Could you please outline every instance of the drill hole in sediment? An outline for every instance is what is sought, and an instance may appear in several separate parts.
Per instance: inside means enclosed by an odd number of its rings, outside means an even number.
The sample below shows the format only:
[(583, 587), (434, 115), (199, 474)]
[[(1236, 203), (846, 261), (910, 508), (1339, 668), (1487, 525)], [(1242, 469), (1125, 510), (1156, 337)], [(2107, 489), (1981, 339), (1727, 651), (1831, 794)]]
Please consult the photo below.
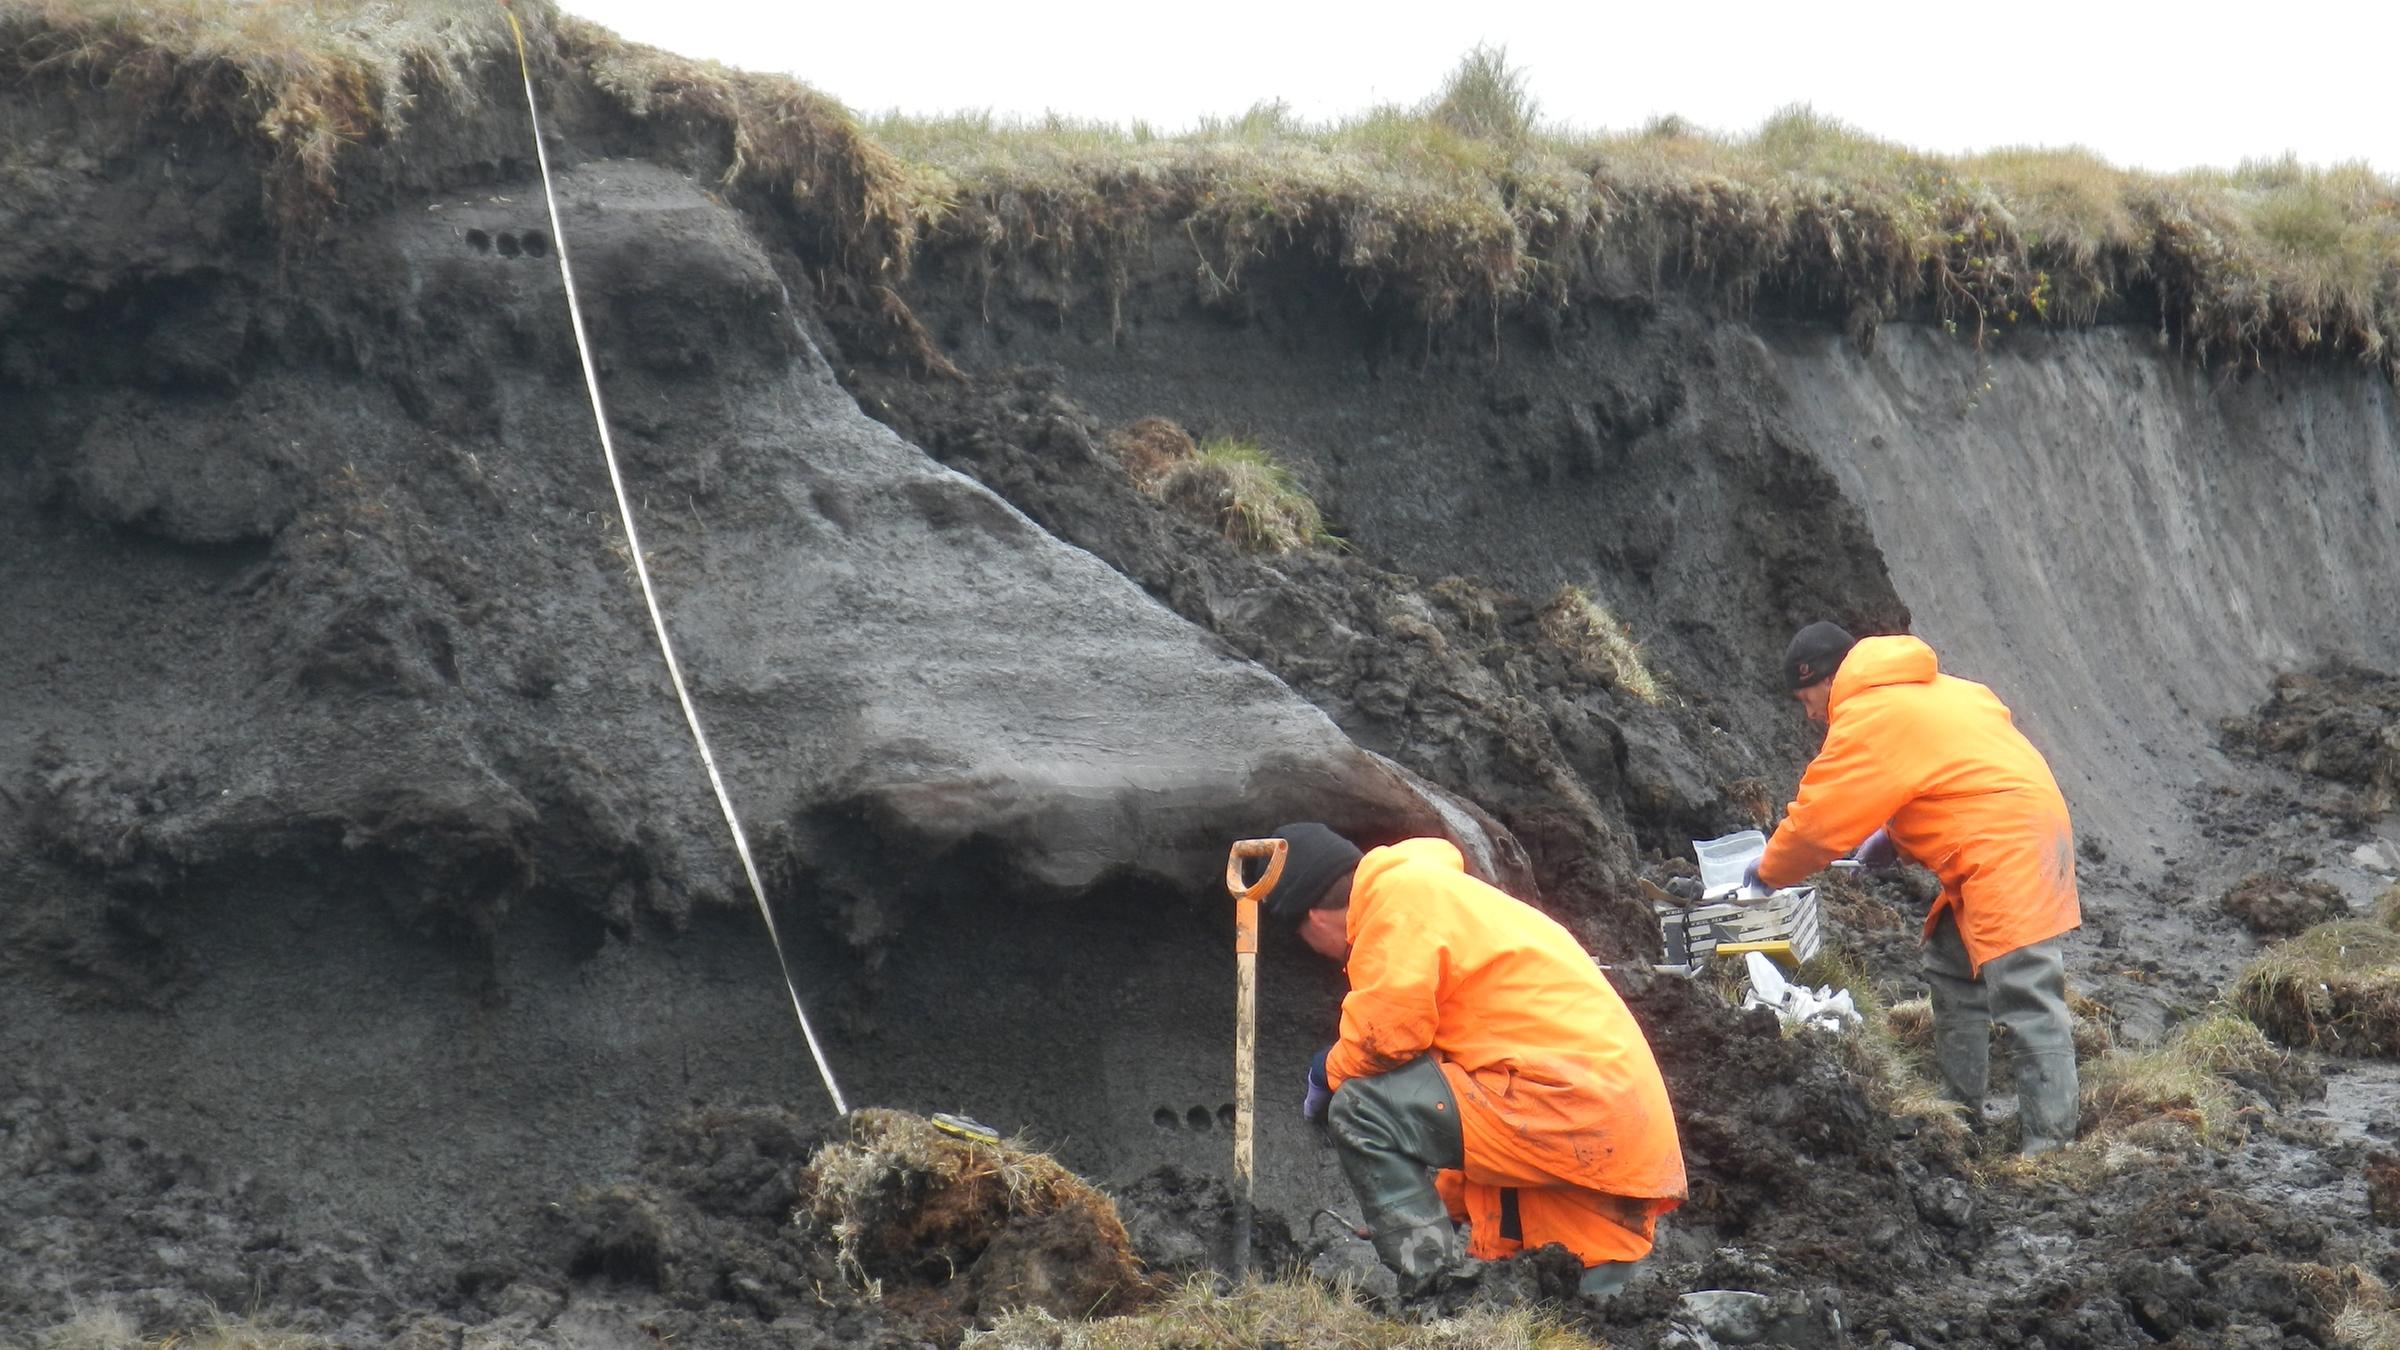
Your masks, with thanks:
[(1188, 1128), (1196, 1132), (1204, 1132), (1210, 1129), (1214, 1121), (1214, 1115), (1204, 1106), (1192, 1106), (1185, 1115)]
[(526, 256), (537, 259), (545, 257), (549, 249), (549, 242), (546, 235), (538, 231), (528, 231), (521, 236), (521, 245)]
[(522, 251), (517, 236), (509, 233), (502, 233), (496, 236), (495, 243), (498, 252), (501, 256), (513, 258), (520, 256)]
[(1180, 1121), (1178, 1114), (1171, 1107), (1161, 1106), (1153, 1111), (1153, 1122), (1155, 1127), (1163, 1131), (1173, 1131), (1179, 1127)]
[(465, 242), (477, 252), (490, 252), (493, 241), (488, 233), (480, 229), (468, 229), (464, 235)]
[(1216, 1119), (1220, 1127), (1230, 1130), (1234, 1126), (1236, 1117), (1234, 1105), (1229, 1103), (1221, 1105), (1217, 1110)]

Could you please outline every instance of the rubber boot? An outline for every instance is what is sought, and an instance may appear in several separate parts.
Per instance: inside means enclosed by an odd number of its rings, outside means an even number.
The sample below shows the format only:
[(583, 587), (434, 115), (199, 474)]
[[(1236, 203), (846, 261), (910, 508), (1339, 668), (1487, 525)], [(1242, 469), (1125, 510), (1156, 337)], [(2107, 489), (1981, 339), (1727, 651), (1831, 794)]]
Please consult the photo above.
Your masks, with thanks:
[(1638, 1262), (1604, 1262), (1586, 1267), (1579, 1282), (1578, 1291), (1581, 1296), (1597, 1300), (1609, 1298), (1623, 1291), (1630, 1282), (1639, 1263)]
[(2074, 1143), (2079, 1127), (2079, 1075), (2072, 1050), (2019, 1055), (2017, 1060), (2018, 1116), (2021, 1127), (2021, 1155), (2030, 1159)]
[(2063, 946), (2052, 938), (1999, 955), (1984, 965), (1983, 979), (1990, 992), (1991, 1017), (2008, 1028), (2016, 1044), (2016, 1076), (2022, 1156), (2035, 1157), (2062, 1147), (2076, 1139), (2079, 1122), (2079, 1084), (2072, 1039), (2073, 1016), (2065, 997)]
[(1956, 1015), (1946, 1017), (1939, 1011), (1935, 1013), (1933, 1054), (1945, 1097), (1966, 1107), (1971, 1123), (1980, 1119), (1989, 1084), (1990, 1031), (1988, 1019)]
[(1952, 914), (1946, 911), (1928, 938), (1923, 953), (1923, 969), (1931, 994), (1934, 1062), (1946, 1097), (1966, 1107), (1970, 1126), (1981, 1128), (1984, 1099), (1988, 1096), (1991, 1012), (1988, 990), (1974, 974)]
[(1432, 1170), (1463, 1166), (1463, 1145), (1456, 1104), (1446, 1079), (1430, 1059), (1422, 1058), (1386, 1074), (1345, 1081), (1336, 1093), (1328, 1117), (1340, 1164), (1357, 1199), (1379, 1259), (1397, 1275), (1403, 1296), (1421, 1293), (1460, 1264), (1460, 1247), (1450, 1215), (1433, 1182)]

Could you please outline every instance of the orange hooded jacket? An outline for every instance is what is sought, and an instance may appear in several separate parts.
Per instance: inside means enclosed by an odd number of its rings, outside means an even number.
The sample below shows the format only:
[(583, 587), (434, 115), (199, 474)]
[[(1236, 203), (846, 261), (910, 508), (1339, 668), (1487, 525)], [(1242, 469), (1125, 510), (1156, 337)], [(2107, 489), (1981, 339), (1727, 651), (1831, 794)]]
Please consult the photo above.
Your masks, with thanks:
[(1944, 887), (1925, 923), (1929, 936), (1945, 909), (1952, 909), (1972, 966), (2080, 926), (2072, 831), (2065, 802), (2044, 759), (2015, 727), (2008, 708), (1985, 685), (1940, 674), (1934, 651), (1914, 636), (1859, 639), (1833, 675), (1826, 737), (1758, 864), (1759, 880), (1771, 886), (1793, 885), (1859, 846), (1875, 829), (1886, 826), (1899, 849), (1934, 870)]
[(1462, 855), (1446, 840), (1423, 838), (1369, 851), (1354, 872), (1346, 925), (1351, 946), (1340, 1038), (1326, 1059), (1329, 1085), (1389, 1071), (1430, 1052), (1445, 1075), (1460, 1108), (1464, 1170), (1438, 1179), (1454, 1213), (1472, 1224), (1471, 1256), (1492, 1258), (1559, 1241), (1586, 1263), (1638, 1260), (1650, 1250), (1656, 1216), (1677, 1207), (1687, 1188), (1678, 1135), (1660, 1072), (1643, 1033), (1603, 972), (1563, 926), (1465, 872)]

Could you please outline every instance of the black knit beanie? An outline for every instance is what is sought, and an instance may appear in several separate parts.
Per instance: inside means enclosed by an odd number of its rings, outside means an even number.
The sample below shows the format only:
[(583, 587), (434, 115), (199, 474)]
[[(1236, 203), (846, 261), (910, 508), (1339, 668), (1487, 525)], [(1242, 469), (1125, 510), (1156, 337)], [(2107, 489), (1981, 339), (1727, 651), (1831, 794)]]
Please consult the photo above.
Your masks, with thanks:
[[(1320, 822), (1286, 824), (1273, 835), (1288, 842), (1284, 868), (1274, 887), (1260, 901), (1263, 911), (1282, 923), (1296, 925), (1311, 907), (1343, 908), (1348, 904), (1348, 880), (1363, 855), (1355, 845)], [(1339, 881), (1339, 896), (1327, 895)], [(1334, 904), (1319, 905), (1330, 898)]]
[(1789, 690), (1796, 691), (1832, 677), (1855, 640), (1849, 632), (1831, 622), (1819, 621), (1800, 629), (1787, 648), (1784, 659), (1784, 670)]

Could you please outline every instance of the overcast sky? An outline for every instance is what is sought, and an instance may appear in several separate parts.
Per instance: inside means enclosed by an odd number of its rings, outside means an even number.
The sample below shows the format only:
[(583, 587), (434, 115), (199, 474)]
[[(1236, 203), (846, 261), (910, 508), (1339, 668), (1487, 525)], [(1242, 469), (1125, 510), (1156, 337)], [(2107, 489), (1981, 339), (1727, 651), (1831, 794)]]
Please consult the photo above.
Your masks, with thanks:
[(1666, 112), (1718, 130), (1745, 131), (1793, 101), (1918, 149), (1952, 153), (2012, 144), (2086, 145), (2120, 165), (2166, 170), (2295, 152), (2316, 164), (2365, 159), (2387, 174), (2400, 173), (2400, 118), (2393, 114), (2400, 3), (2185, 4), (2034, 0), (2019, 3), (1651, 0), (1641, 4), (1452, 3), (1439, 6), (1213, 0), (1188, 5), (1130, 2), (841, 3), (776, 6), (720, 0), (562, 0), (564, 6), (642, 42), (751, 69), (790, 73), (863, 113), (978, 110), (1037, 118), (1047, 110), (1104, 121), (1146, 119), (1163, 132), (1279, 97), (1312, 121), (1424, 97), (1476, 42), (1502, 46), (1526, 74), (1545, 121), (1624, 131)]

